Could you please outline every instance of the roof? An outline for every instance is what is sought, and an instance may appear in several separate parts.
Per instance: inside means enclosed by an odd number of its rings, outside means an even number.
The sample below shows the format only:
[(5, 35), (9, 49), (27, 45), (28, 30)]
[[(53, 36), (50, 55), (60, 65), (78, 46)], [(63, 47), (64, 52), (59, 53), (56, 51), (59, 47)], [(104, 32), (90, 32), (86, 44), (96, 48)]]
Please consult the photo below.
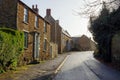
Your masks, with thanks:
[(68, 32), (67, 30), (62, 29), (62, 33), (69, 37), (71, 37), (71, 36)]
[(51, 24), (47, 21), (42, 17), (35, 11), (32, 9), (26, 4), (20, 0), (18, 0), (18, 2), (25, 6), (27, 8), (32, 12), (42, 19), (43, 20), (49, 24)]
[(76, 39), (83, 39), (81, 38), (91, 39), (89, 38), (85, 35), (78, 35), (74, 37), (71, 38)]
[(44, 19), (48, 22), (53, 25), (55, 25), (55, 21), (56, 22), (54, 18), (51, 16), (45, 16)]
[(77, 37), (75, 38), (80, 37), (83, 35), (77, 35), (73, 36), (74, 37), (72, 38)]

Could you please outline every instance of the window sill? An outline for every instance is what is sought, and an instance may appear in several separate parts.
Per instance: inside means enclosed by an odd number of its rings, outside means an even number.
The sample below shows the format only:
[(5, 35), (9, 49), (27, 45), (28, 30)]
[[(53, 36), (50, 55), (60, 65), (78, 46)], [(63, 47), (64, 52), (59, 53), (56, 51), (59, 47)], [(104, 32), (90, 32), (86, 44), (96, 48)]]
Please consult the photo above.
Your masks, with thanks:
[(28, 22), (23, 21), (23, 24), (24, 22), (27, 26), (28, 24)]
[(34, 27), (34, 29), (38, 29), (40, 27)]
[(48, 32), (43, 32), (45, 34)]
[(43, 50), (43, 52), (46, 52), (46, 50)]
[(27, 50), (29, 48), (24, 48), (24, 50)]

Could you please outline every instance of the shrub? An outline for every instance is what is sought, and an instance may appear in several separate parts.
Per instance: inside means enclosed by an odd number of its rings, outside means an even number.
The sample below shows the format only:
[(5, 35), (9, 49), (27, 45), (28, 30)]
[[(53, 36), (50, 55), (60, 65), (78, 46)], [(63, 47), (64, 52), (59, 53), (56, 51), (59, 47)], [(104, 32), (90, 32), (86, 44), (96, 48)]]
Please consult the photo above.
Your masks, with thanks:
[(19, 57), (23, 50), (24, 46), (24, 37), (23, 32), (21, 32), (19, 31), (6, 28), (0, 28), (0, 63), (1, 69), (0, 67), (0, 72), (3, 72), (7, 70), (8, 69), (15, 69), (17, 65)]

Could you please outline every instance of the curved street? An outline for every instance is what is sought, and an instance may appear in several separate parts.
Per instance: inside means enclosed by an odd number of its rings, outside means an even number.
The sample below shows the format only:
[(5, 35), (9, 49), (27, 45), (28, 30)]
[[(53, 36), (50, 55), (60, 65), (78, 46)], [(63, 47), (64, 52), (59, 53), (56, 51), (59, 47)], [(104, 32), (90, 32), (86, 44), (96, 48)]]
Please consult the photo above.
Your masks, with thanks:
[(101, 63), (94, 58), (93, 57), (93, 52), (91, 51), (88, 51), (84, 52), (71, 52), (70, 55), (69, 54), (64, 64), (61, 69), (58, 73), (53, 80), (120, 80), (120, 72), (109, 67)]

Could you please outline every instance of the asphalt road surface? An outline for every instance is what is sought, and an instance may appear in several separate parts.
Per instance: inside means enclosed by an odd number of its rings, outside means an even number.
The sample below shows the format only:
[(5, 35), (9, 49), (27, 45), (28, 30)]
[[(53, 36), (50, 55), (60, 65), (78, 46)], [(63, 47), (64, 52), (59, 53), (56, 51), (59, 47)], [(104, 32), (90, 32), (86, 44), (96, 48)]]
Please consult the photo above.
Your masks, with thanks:
[(93, 52), (91, 51), (87, 51), (85, 52), (71, 52), (71, 53), (66, 60), (60, 71), (58, 73), (53, 80), (120, 80), (120, 72), (109, 67), (101, 63), (95, 59), (93, 57)]

